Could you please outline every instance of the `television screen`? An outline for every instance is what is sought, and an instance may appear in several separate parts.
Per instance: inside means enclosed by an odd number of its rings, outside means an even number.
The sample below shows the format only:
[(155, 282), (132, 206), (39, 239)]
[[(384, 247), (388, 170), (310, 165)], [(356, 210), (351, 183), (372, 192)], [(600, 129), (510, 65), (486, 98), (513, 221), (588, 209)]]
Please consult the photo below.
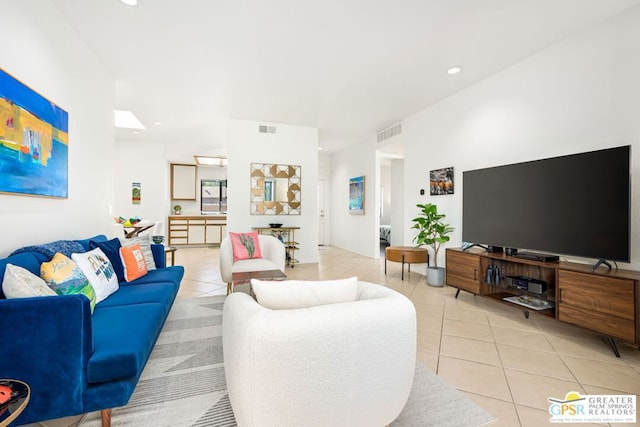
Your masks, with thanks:
[(630, 262), (630, 145), (578, 154), (463, 172), (463, 218), (462, 239), (466, 242), (599, 259)]

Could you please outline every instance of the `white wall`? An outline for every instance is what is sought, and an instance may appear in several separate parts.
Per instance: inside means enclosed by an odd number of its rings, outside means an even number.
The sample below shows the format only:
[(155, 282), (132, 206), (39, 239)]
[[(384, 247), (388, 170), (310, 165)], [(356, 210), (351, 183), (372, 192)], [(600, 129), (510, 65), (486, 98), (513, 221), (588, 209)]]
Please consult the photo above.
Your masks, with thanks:
[(392, 195), (391, 180), (391, 165), (389, 160), (381, 161), (380, 168), (380, 188), (382, 188), (382, 199), (380, 202), (383, 208), (383, 214), (380, 220), (380, 224), (387, 224), (387, 225), (391, 223), (391, 199)]
[[(115, 176), (113, 212), (115, 216), (121, 216), (127, 218), (137, 216), (153, 222), (162, 220), (163, 226), (161, 232), (166, 236), (167, 216), (170, 212), (169, 207), (169, 168), (166, 158), (163, 144), (155, 142), (123, 141), (115, 141), (117, 172)], [(141, 183), (141, 203), (137, 205), (132, 204), (131, 191), (133, 181)]]
[(331, 210), (332, 202), (331, 186), (332, 178), (331, 156), (327, 154), (318, 154), (318, 179), (323, 181), (324, 185), (324, 230), (322, 231), (323, 237), (323, 245), (331, 245), (331, 233), (330, 233), (332, 222)]
[(68, 163), (69, 195), (67, 199), (56, 199), (0, 194), (0, 256), (5, 256), (13, 250), (25, 245), (44, 243), (59, 239), (87, 238), (93, 235), (112, 231), (113, 158), (114, 146), (113, 128), (114, 86), (112, 78), (92, 53), (76, 36), (55, 7), (48, 1), (26, 0), (2, 7), (3, 33), (7, 35), (0, 51), (1, 68), (69, 113), (69, 156)]
[(391, 161), (390, 183), (391, 191), (390, 211), (391, 223), (391, 245), (403, 246), (404, 230), (406, 226), (404, 215), (404, 160), (395, 159)]
[[(197, 166), (197, 173), (198, 187), (200, 184), (200, 180), (207, 179), (222, 180), (226, 179), (227, 175), (227, 171), (226, 167), (206, 166)], [(200, 197), (199, 190), (198, 193), (198, 198)]]
[[(197, 201), (179, 201), (171, 202), (170, 195), (170, 163), (167, 157), (167, 150), (165, 144), (154, 141), (147, 142), (119, 140), (115, 144), (115, 163), (117, 167), (115, 178), (113, 211), (115, 216), (131, 217), (138, 216), (146, 220), (154, 221), (162, 221), (162, 229), (158, 231), (166, 235), (168, 216), (172, 214), (172, 206), (179, 203), (183, 208), (183, 215), (200, 215), (200, 179), (226, 179), (226, 168), (198, 166), (195, 185)], [(141, 201), (140, 205), (134, 205), (131, 200), (131, 188), (132, 182), (141, 182)]]
[[(229, 120), (229, 130), (228, 165), (227, 169), (228, 183), (228, 225), (227, 230), (235, 232), (250, 231), (252, 226), (266, 226), (270, 223), (282, 223), (286, 226), (297, 226), (301, 228), (295, 232), (295, 238), (300, 244), (300, 250), (296, 252), (296, 258), (303, 263), (318, 262), (318, 216), (317, 193), (318, 171), (318, 130), (314, 128), (241, 120)], [(265, 163), (301, 165), (301, 215), (250, 215), (250, 167), (251, 163)], [(276, 126), (276, 134), (258, 133), (258, 125)]]
[[(341, 248), (367, 256), (374, 257), (379, 257), (379, 240), (376, 231), (379, 224), (379, 214), (376, 202), (379, 197), (378, 159), (374, 139), (370, 141), (356, 144), (332, 155), (332, 172), (331, 195), (332, 199), (331, 212), (332, 219), (331, 236), (332, 245)], [(349, 193), (349, 179), (365, 175), (365, 215), (350, 215), (348, 207)]]
[[(624, 14), (557, 44), (403, 121), (403, 133), (406, 139), (405, 150), (405, 226), (404, 241), (409, 243), (413, 237), (410, 221), (417, 211), (416, 203), (432, 202), (437, 204), (448, 220), (456, 229), (448, 246), (452, 247), (461, 245), (462, 191), (462, 171), (623, 145), (632, 144), (632, 207), (634, 214), (640, 205), (639, 159), (640, 153), (640, 27), (640, 6)], [(418, 196), (419, 189), (425, 187), (424, 179), (430, 169), (455, 166), (455, 194), (451, 196)], [(640, 268), (640, 238), (639, 217), (636, 213), (632, 218), (632, 269)], [(442, 250), (439, 262), (443, 263), (445, 254)]]

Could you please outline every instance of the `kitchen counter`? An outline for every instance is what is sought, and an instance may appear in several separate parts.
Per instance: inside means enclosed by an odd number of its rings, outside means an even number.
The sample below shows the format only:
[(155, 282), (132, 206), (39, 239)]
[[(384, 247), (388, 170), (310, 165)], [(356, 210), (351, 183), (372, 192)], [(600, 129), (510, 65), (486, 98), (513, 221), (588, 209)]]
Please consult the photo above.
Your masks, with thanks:
[(194, 218), (222, 218), (226, 219), (227, 215), (228, 214), (199, 214), (195, 213), (197, 214), (187, 214), (173, 215), (169, 215), (170, 220), (171, 219), (175, 219)]
[(168, 246), (174, 246), (189, 245), (194, 246), (215, 245), (219, 245), (226, 234), (226, 215), (180, 214), (182, 215), (170, 215), (168, 218)]

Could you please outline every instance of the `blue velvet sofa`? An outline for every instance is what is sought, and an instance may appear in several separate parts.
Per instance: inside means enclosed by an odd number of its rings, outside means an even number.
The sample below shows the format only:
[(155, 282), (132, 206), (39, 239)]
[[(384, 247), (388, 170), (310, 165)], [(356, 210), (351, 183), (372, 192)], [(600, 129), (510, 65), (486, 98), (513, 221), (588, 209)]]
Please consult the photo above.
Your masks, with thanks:
[[(110, 419), (110, 408), (126, 405), (133, 392), (176, 296), (184, 273), (183, 266), (165, 267), (164, 246), (153, 244), (152, 249), (157, 269), (134, 281), (121, 284), (118, 290), (96, 306), (92, 315), (88, 298), (83, 295), (6, 299), (0, 288), (0, 378), (11, 378), (25, 381), (31, 388), (31, 399), (26, 409), (15, 421), (17, 425), (102, 410), (103, 420)], [(40, 263), (49, 261), (45, 255), (37, 252), (23, 252), (0, 260), (0, 284), (8, 263), (23, 267), (35, 274), (40, 275)], [(88, 251), (90, 240), (107, 241), (106, 236), (100, 235), (78, 241)]]

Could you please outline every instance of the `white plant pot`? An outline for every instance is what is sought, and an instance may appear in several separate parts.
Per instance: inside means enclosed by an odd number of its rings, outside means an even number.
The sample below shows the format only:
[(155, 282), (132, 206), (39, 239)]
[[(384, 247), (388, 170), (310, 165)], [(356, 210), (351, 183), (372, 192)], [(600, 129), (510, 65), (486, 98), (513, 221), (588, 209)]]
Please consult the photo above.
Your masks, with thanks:
[(427, 267), (427, 282), (430, 286), (439, 287), (444, 286), (444, 268), (440, 267)]

